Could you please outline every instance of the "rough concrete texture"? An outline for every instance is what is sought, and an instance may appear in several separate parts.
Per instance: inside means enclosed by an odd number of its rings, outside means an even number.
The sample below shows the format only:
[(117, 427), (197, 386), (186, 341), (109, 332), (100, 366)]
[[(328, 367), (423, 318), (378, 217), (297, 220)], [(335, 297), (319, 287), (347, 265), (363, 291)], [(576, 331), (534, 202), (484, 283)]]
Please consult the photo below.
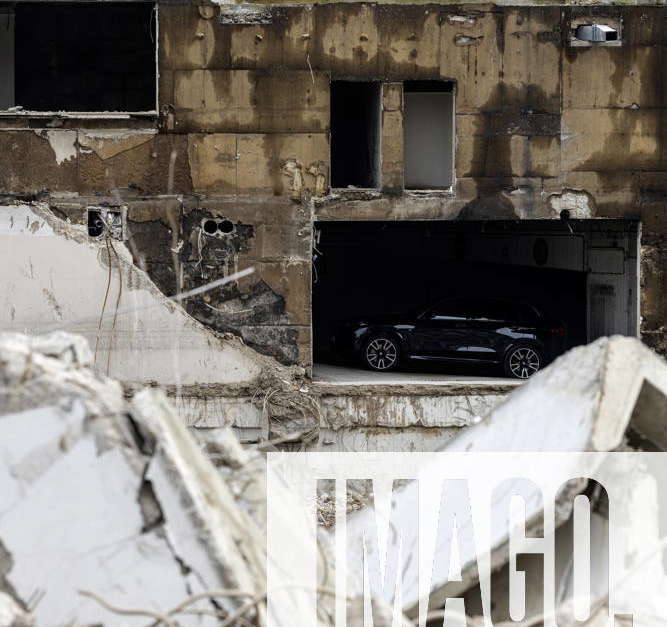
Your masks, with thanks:
[[(447, 452), (505, 452), (576, 451), (603, 452), (622, 448), (628, 428), (643, 436), (653, 450), (667, 450), (667, 437), (664, 422), (667, 393), (667, 363), (636, 339), (614, 336), (571, 350), (507, 397), (505, 401), (490, 411), (477, 423), (464, 430), (439, 450)], [(441, 607), (445, 597), (458, 597), (475, 582), (477, 558), (473, 546), (459, 545), (461, 580), (449, 580), (449, 542), (439, 539), (434, 563), (440, 566), (434, 569), (430, 593), (434, 607)], [(396, 572), (410, 573), (409, 562), (418, 550), (419, 533), (418, 525), (403, 525), (399, 519), (397, 524), (404, 534), (390, 534), (388, 551), (392, 552), (391, 542), (401, 542), (403, 548)], [(508, 487), (504, 494), (522, 493), (526, 502), (526, 536), (543, 524), (543, 502), (541, 496), (534, 498), (516, 485), (513, 489)], [(396, 494), (393, 509), (407, 521), (418, 509), (419, 483), (412, 482)], [(346, 533), (355, 542), (363, 542), (363, 536), (375, 523), (375, 511), (364, 509), (350, 515)], [(556, 527), (570, 519), (572, 495), (585, 490), (586, 480), (571, 483), (568, 491), (561, 493), (555, 506)], [(508, 528), (502, 525), (493, 530), (491, 563), (493, 570), (507, 561)], [(403, 586), (403, 607), (409, 614), (415, 610), (419, 601), (418, 581), (410, 578)], [(419, 470), (422, 476), (437, 476), (437, 461)], [(508, 503), (501, 499), (493, 503), (494, 512), (508, 511)], [(473, 527), (471, 520), (456, 520), (457, 528)], [(438, 559), (437, 551), (445, 551), (446, 559)], [(540, 489), (533, 484), (534, 494), (541, 494)], [(606, 580), (600, 580), (601, 587), (606, 591)], [(569, 476), (579, 476), (573, 471)]]
[[(263, 415), (267, 421), (274, 403), (265, 401), (265, 395), (289, 389), (298, 396), (303, 369), (282, 367), (273, 360), (254, 351), (233, 335), (219, 333), (207, 328), (188, 314), (180, 304), (168, 299), (141, 268), (141, 262), (133, 263), (131, 238), (127, 243), (89, 239), (84, 226), (66, 223), (41, 204), (6, 206), (0, 216), (4, 295), (1, 314), (4, 330), (39, 332), (62, 328), (83, 334), (94, 348), (94, 362), (97, 370), (118, 377), (128, 389), (147, 385), (163, 385), (174, 396), (186, 422), (207, 422), (210, 412), (214, 412), (218, 426), (234, 424), (238, 418), (241, 427), (246, 407), (253, 408), (252, 416)], [(219, 297), (219, 288), (203, 295), (210, 302)], [(234, 400), (225, 407), (219, 396), (231, 396)], [(185, 305), (195, 311), (203, 305)]]
[[(302, 444), (321, 450), (432, 450), (501, 400), (514, 385), (500, 381), (472, 385), (405, 382), (372, 387), (372, 393), (363, 386), (308, 382), (302, 368), (281, 366), (275, 360), (254, 351), (251, 346), (290, 362), (290, 344), (280, 340), (287, 327), (265, 325), (269, 315), (287, 323), (286, 303), (276, 290), (290, 290), (290, 271), (284, 276), (248, 256), (247, 248), (252, 228), (236, 223), (232, 234), (209, 236), (202, 231), (202, 221), (226, 218), (225, 211), (156, 212), (145, 206), (128, 209), (129, 239), (125, 242), (89, 239), (84, 226), (65, 221), (41, 204), (6, 206), (0, 217), (5, 297), (0, 312), (4, 330), (38, 332), (61, 328), (84, 335), (93, 347), (95, 368), (121, 380), (127, 392), (155, 384), (166, 390), (185, 425), (202, 428), (234, 427), (245, 442), (259, 442), (295, 432), (303, 434)], [(223, 274), (258, 263), (258, 272), (241, 280), (238, 285), (224, 286), (179, 305), (163, 295), (182, 289), (198, 287), (219, 277), (219, 264), (227, 264)], [(161, 292), (142, 268), (151, 268), (161, 283)], [(258, 343), (256, 329), (268, 334)], [(294, 234), (296, 227), (274, 227)], [(183, 231), (189, 229), (192, 237), (185, 243)], [(268, 223), (260, 226), (260, 234), (272, 228)], [(266, 242), (266, 253), (269, 258), (273, 244)], [(242, 334), (245, 344), (230, 333)], [(105, 316), (100, 317), (106, 299)]]
[[(118, 383), (92, 372), (93, 354), (83, 338), (63, 333), (31, 338), (16, 334), (3, 334), (0, 340), (0, 389), (3, 499), (0, 538), (3, 549), (3, 591), (24, 609), (31, 609), (38, 625), (117, 623), (118, 615), (108, 607), (143, 608), (144, 614), (123, 616), (125, 624), (143, 624), (149, 616), (161, 615), (193, 595), (205, 593), (188, 607), (226, 614), (239, 608), (250, 597), (262, 593), (264, 565), (263, 543), (259, 529), (248, 514), (242, 493), (234, 494), (205, 457), (160, 394), (153, 390), (140, 393), (129, 407)], [(207, 596), (222, 588), (241, 591), (224, 596)], [(203, 616), (200, 622), (215, 624), (214, 618)], [(3, 595), (2, 610), (10, 607)], [(18, 613), (14, 624), (22, 624)]]
[[(188, 202), (174, 198), (159, 200), (136, 200), (127, 202), (127, 246), (136, 265), (147, 273), (165, 295), (201, 286), (238, 270), (252, 266), (256, 270), (252, 275), (215, 292), (205, 293), (202, 298), (184, 303), (188, 313), (214, 331), (235, 333), (254, 349), (277, 359), (281, 363), (308, 366), (310, 362), (310, 238), (311, 234), (310, 215), (306, 207), (277, 197), (258, 203), (248, 197), (244, 199), (212, 199), (204, 203)], [(61, 197), (52, 207), (53, 211), (75, 224), (83, 224), (86, 205), (100, 200)], [(222, 225), (228, 232), (207, 233), (204, 226), (209, 220)]]
[[(11, 627), (72, 624), (137, 625), (155, 621), (168, 625), (267, 625), (266, 579), (267, 471), (263, 453), (242, 448), (230, 429), (198, 430), (192, 436), (158, 389), (144, 389), (127, 401), (120, 383), (93, 372), (93, 353), (83, 337), (59, 332), (35, 337), (9, 333), (0, 334), (0, 484), (3, 493), (0, 522), (0, 625)], [(314, 547), (316, 530), (301, 512), (295, 489), (276, 476), (270, 498), (281, 504), (270, 515), (286, 518), (294, 532), (288, 550), (300, 552)], [(331, 545), (326, 531), (320, 532), (317, 562), (320, 589), (327, 592), (317, 626), (333, 626), (332, 597), (334, 571), (329, 564)], [(272, 626), (310, 625), (309, 616), (298, 609), (290, 616), (272, 616)], [(364, 621), (355, 609), (348, 624), (361, 627)], [(349, 599), (353, 611), (360, 599)]]
[(504, 398), (505, 394), (484, 390), (453, 391), (449, 392), (439, 386), (415, 388), (410, 384), (392, 390), (378, 389), (374, 386), (366, 388), (360, 392), (347, 388), (323, 390), (321, 386), (317, 388), (320, 393), (320, 403), (325, 424), (334, 429), (348, 426), (405, 428), (418, 426), (427, 428), (462, 427), (472, 424)]
[[(251, 259), (259, 274), (239, 288), (239, 299), (262, 300), (254, 314), (243, 318), (238, 300), (234, 311), (215, 311), (216, 303), (190, 313), (214, 329), (234, 331), (255, 348), (284, 362), (310, 366), (310, 234), (312, 220), (493, 219), (557, 218), (566, 210), (573, 217), (641, 218), (654, 274), (645, 282), (643, 334), (649, 344), (664, 351), (662, 280), (664, 269), (665, 152), (663, 147), (665, 7), (653, 6), (517, 6), (434, 3), (330, 3), (262, 4), (258, 20), (227, 19), (227, 8), (186, 3), (159, 4), (159, 116), (155, 119), (99, 119), (3, 117), (0, 126), (0, 194), (41, 196), (75, 215), (91, 196), (135, 206), (129, 213), (138, 215), (149, 206), (157, 219), (134, 227), (143, 241), (146, 269), (161, 289), (198, 282), (202, 273), (216, 276)], [(377, 190), (369, 193), (330, 191), (329, 186), (329, 79), (381, 80), (381, 178)], [(419, 194), (403, 191), (403, 80), (452, 80), (455, 85), (455, 183), (451, 190)], [(232, 246), (206, 242), (202, 250), (187, 217), (189, 209), (222, 213), (242, 230)], [(589, 19), (621, 25), (621, 46), (572, 47), (570, 27)], [(165, 218), (166, 206), (177, 206), (183, 228), (176, 239)], [(181, 240), (182, 277), (166, 263)]]
[[(91, 239), (84, 228), (63, 222), (41, 205), (4, 207), (2, 216), (3, 262), (6, 289), (2, 316), (4, 330), (20, 331), (27, 328), (37, 332), (62, 327), (83, 334), (95, 349), (95, 359), (99, 369), (130, 383), (153, 381), (160, 384), (227, 383), (250, 382), (260, 373), (261, 363), (254, 353), (233, 338), (223, 338), (210, 332), (165, 296), (142, 270), (133, 264), (130, 252), (124, 244)], [(106, 316), (99, 322), (106, 296)]]

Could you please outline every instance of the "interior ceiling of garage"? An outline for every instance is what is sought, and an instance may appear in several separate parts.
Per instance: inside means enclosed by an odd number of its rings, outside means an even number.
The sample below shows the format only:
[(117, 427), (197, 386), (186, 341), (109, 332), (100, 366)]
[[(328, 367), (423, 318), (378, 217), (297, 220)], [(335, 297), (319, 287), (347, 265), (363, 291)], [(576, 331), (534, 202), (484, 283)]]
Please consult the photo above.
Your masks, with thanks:
[(504, 298), (529, 303), (567, 323), (570, 344), (575, 345), (587, 342), (587, 306), (588, 262), (592, 232), (606, 234), (611, 249), (616, 250), (615, 233), (622, 242), (628, 232), (637, 233), (637, 222), (602, 220), (573, 220), (569, 221), (475, 222), (318, 222), (319, 240), (315, 254), (315, 270), (313, 277), (314, 361), (328, 361), (334, 356), (328, 353), (330, 336), (337, 322), (376, 314), (403, 313), (426, 307), (439, 299), (454, 296), (483, 296)]

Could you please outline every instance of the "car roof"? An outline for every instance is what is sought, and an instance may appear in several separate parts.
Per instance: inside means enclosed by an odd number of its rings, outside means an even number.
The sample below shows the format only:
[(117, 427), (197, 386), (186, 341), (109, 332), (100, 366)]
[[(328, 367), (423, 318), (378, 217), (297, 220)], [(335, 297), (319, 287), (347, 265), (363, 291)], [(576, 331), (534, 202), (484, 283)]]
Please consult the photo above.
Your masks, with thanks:
[(523, 306), (535, 307), (533, 304), (526, 301), (507, 298), (479, 296), (447, 296), (449, 297), (444, 297), (435, 301), (435, 304), (448, 301), (459, 300), (472, 300), (491, 303), (499, 303)]

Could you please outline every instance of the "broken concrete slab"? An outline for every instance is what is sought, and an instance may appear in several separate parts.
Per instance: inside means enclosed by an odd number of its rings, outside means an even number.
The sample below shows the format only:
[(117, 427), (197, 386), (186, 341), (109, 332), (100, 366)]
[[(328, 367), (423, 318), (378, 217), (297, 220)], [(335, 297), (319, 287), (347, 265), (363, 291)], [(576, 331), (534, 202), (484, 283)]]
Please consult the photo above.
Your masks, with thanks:
[[(629, 426), (650, 439), (659, 450), (665, 450), (664, 411), (655, 411), (665, 407), (664, 399), (667, 394), (667, 363), (635, 338), (612, 336), (571, 350), (507, 397), (505, 401), (490, 411), (477, 423), (463, 430), (440, 450), (447, 452), (536, 452), (540, 451), (597, 452), (611, 451), (621, 446)], [(467, 546), (460, 549), (462, 581), (449, 582), (449, 560), (433, 560), (440, 568), (434, 569), (430, 598), (436, 607), (447, 597), (457, 597), (475, 582), (477, 577), (474, 547)], [(408, 562), (418, 550), (419, 530), (405, 525), (403, 536), (395, 535), (388, 542), (403, 542), (398, 572), (408, 571)], [(347, 526), (347, 534), (354, 542), (363, 542), (363, 535), (374, 523), (375, 512), (370, 508), (351, 514)], [(586, 481), (571, 483), (558, 497), (555, 509), (556, 527), (565, 522), (571, 514), (572, 495), (585, 490)], [(416, 510), (419, 497), (419, 482), (412, 482), (396, 495), (395, 511), (406, 515)], [(507, 526), (492, 530), (491, 568), (500, 567), (507, 559)], [(526, 495), (526, 535), (541, 525), (543, 505), (538, 493)], [(418, 581), (410, 580), (403, 589), (404, 609), (410, 613), (416, 611), (420, 601)], [(495, 513), (509, 511), (506, 498), (493, 503)], [(426, 477), (438, 472), (434, 461), (433, 467), (422, 468), (420, 475)], [(457, 519), (457, 528), (469, 527), (473, 522)], [(448, 550), (448, 543), (443, 542), (441, 550)], [(647, 384), (655, 388), (647, 393)], [(387, 546), (390, 552), (398, 547)]]
[[(191, 438), (182, 422), (172, 410), (163, 394), (155, 390), (145, 390), (137, 395), (132, 401), (133, 415), (151, 430), (157, 439), (157, 448), (146, 470), (145, 477), (151, 484), (166, 520), (183, 520), (179, 528), (166, 530), (170, 541), (176, 551), (191, 556), (189, 567), (208, 580), (218, 578), (224, 582), (225, 587), (244, 590), (256, 595), (260, 593), (265, 576), (263, 540), (260, 528), (250, 523), (247, 513), (239, 507), (236, 499), (212, 464), (203, 456), (195, 440)], [(195, 536), (189, 530), (193, 527), (199, 531)]]
[[(130, 252), (124, 244), (113, 242), (111, 251), (104, 242), (89, 237), (84, 227), (60, 220), (43, 205), (5, 207), (7, 229), (3, 229), (2, 265), (5, 270), (5, 287), (11, 297), (0, 312), (4, 330), (42, 332), (55, 328), (81, 333), (97, 348), (95, 356), (100, 369), (129, 382), (145, 383), (151, 380), (161, 384), (252, 381), (261, 371), (261, 357), (232, 338), (223, 339), (192, 318), (178, 305), (169, 300), (140, 268), (134, 265)], [(111, 295), (108, 313), (113, 313), (115, 306), (124, 310), (115, 317), (106, 317), (98, 330), (107, 284)], [(32, 246), (33, 227), (39, 235), (52, 235), (47, 239), (41, 237), (39, 246)], [(150, 308), (150, 315), (134, 314), (132, 309)], [(58, 259), (58, 273), (53, 272), (53, 259)], [(35, 307), (39, 302), (47, 302), (48, 307)], [(22, 225), (30, 222), (30, 234)]]
[(0, 627), (35, 627), (35, 622), (33, 617), (27, 612), (10, 596), (4, 592), (0, 592)]
[[(0, 626), (31, 627), (32, 614), (39, 625), (82, 624), (117, 624), (119, 614), (127, 625), (140, 625), (153, 618), (173, 627), (187, 614), (188, 624), (242, 624), (242, 618), (266, 625), (266, 463), (260, 451), (243, 450), (230, 427), (199, 431), (194, 438), (159, 389), (150, 388), (136, 392), (129, 402), (121, 385), (93, 371), (94, 356), (83, 337), (60, 332), (36, 337), (7, 333), (0, 334), (0, 547)], [(289, 550), (300, 551), (315, 541), (316, 530), (300, 519), (291, 486), (282, 485), (271, 495), (284, 505), (284, 514), (300, 532)], [(328, 556), (325, 537), (317, 569), (328, 573), (321, 586), (332, 590), (332, 571), (323, 564)], [(273, 625), (309, 624), (299, 611), (276, 619)], [(332, 621), (325, 615), (318, 624), (329, 627)]]
[(124, 617), (124, 624), (144, 624), (147, 617), (165, 617), (184, 601), (188, 610), (202, 611), (197, 624), (215, 624), (215, 616), (237, 611), (252, 599), (259, 599), (244, 610), (249, 617), (263, 597), (265, 549), (260, 529), (230, 490), (157, 390), (140, 393), (129, 406), (118, 383), (93, 373), (93, 355), (82, 337), (59, 333), (35, 338), (14, 334), (0, 334), (0, 431), (2, 500), (0, 507), (0, 538), (7, 591), (15, 605), (32, 611), (39, 625), (116, 623), (116, 608), (137, 608)]

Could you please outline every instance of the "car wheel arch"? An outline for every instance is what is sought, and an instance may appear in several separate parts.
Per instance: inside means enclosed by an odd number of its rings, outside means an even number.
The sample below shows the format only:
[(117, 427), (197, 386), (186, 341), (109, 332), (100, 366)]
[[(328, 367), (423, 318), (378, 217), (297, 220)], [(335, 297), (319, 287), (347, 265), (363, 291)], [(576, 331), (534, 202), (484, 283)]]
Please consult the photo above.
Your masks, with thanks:
[[(546, 355), (544, 347), (537, 341), (525, 340), (514, 342), (505, 352), (502, 361), (503, 368), (505, 375), (511, 378), (516, 378), (526, 380), (544, 368)], [(526, 348), (533, 350), (537, 355), (538, 362), (537, 369), (527, 376), (525, 377), (513, 374), (510, 369), (510, 361), (514, 352)]]
[[(396, 368), (400, 365), (404, 354), (400, 342), (394, 334), (383, 331), (379, 331), (375, 333), (369, 333), (365, 338), (362, 344), (359, 356), (360, 360), (366, 367), (377, 371), (392, 370)], [(396, 346), (395, 351), (390, 350), (386, 352), (390, 354), (389, 358), (392, 362), (386, 367), (378, 367), (378, 364), (372, 363), (373, 359), (369, 354), (369, 347), (378, 340), (382, 343), (382, 340), (388, 340)], [(384, 353), (384, 347), (379, 346), (379, 350)], [(383, 355), (380, 359), (384, 360), (387, 358)]]
[(405, 355), (408, 347), (407, 341), (399, 332), (392, 328), (374, 327), (369, 327), (368, 332), (363, 337), (362, 347), (365, 346), (368, 341), (377, 336), (388, 336), (398, 343), (401, 354)]

